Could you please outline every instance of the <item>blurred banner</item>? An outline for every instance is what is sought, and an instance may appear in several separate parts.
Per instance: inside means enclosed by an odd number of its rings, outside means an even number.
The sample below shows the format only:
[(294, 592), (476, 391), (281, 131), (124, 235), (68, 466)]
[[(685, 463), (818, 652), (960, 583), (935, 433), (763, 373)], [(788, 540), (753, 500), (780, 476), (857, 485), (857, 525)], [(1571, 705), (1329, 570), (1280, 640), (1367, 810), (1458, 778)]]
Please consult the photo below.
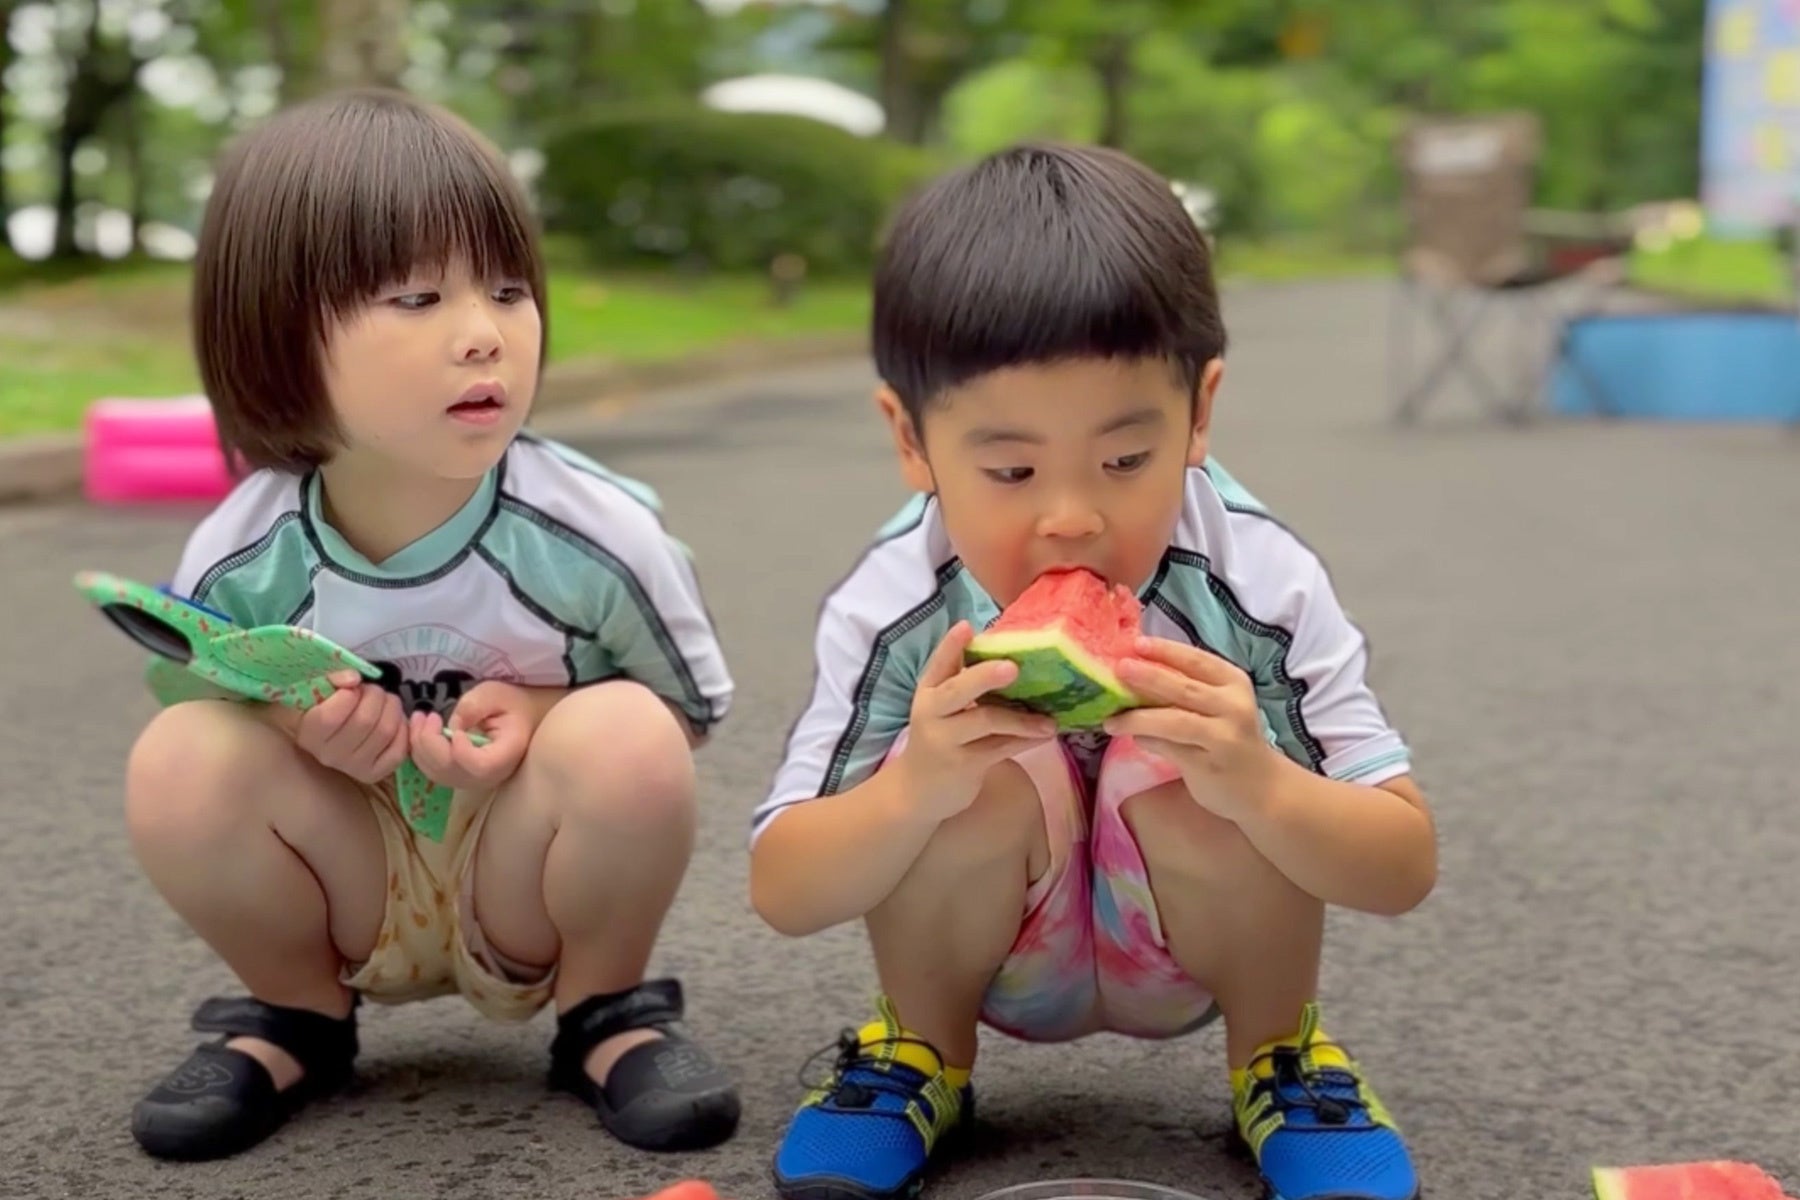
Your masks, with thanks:
[(1761, 233), (1793, 222), (1800, 199), (1800, 0), (1709, 0), (1702, 122), (1702, 198), (1709, 218), (1721, 232)]

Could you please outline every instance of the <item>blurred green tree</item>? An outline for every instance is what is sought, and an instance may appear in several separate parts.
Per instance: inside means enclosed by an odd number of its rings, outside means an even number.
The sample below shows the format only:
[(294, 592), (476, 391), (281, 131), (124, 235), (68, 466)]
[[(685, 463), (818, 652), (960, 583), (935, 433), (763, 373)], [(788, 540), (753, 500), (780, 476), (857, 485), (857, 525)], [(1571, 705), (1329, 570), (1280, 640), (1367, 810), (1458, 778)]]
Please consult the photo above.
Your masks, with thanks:
[(8, 250), (8, 240), (5, 235), (12, 209), (5, 164), (10, 126), (10, 92), (6, 85), (7, 74), (13, 60), (13, 52), (9, 37), (13, 13), (18, 5), (18, 0), (0, 0), (0, 254)]

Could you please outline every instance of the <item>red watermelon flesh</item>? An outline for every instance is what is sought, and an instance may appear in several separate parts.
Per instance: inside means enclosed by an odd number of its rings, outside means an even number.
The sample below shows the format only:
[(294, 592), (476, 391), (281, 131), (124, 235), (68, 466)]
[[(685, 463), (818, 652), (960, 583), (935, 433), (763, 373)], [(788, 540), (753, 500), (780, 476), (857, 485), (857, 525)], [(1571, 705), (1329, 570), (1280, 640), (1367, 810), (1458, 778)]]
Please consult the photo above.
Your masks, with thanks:
[(1624, 1168), (1596, 1168), (1593, 1172), (1596, 1200), (1789, 1200), (1780, 1184), (1757, 1166), (1749, 1163), (1714, 1161)]
[(700, 1180), (684, 1180), (668, 1187), (650, 1196), (647, 1200), (720, 1200), (717, 1192), (711, 1184)]
[(1142, 605), (1130, 590), (1085, 570), (1058, 570), (1039, 577), (988, 628), (971, 640), (964, 657), (969, 664), (1003, 658), (1019, 665), (1017, 680), (992, 694), (1003, 701), (1055, 716), (1061, 729), (1095, 728), (1115, 713), (1142, 703), (1117, 679), (1117, 663), (1131, 655), (1141, 630)]

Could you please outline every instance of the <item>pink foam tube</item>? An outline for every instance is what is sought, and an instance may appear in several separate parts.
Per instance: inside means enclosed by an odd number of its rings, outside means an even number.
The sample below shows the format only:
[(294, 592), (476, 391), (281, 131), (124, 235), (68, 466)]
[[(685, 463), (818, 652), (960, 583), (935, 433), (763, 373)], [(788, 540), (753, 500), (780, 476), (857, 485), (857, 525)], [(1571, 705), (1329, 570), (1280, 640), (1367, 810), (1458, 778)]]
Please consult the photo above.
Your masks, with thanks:
[(220, 500), (236, 483), (221, 447), (213, 414), (204, 397), (184, 397), (167, 400), (99, 400), (89, 407), (85, 421), (84, 480), (86, 497), (95, 503), (114, 504)]

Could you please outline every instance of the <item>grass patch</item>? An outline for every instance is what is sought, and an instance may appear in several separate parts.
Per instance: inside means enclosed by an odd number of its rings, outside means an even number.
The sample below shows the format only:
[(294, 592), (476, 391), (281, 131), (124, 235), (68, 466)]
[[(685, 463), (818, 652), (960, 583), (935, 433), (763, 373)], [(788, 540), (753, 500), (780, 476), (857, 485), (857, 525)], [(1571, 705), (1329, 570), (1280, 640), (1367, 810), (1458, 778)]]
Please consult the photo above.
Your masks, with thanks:
[(0, 437), (69, 430), (78, 427), (87, 406), (96, 399), (112, 396), (164, 396), (198, 391), (198, 380), (184, 343), (172, 345), (160, 340), (114, 335), (91, 341), (56, 334), (38, 335), (29, 330), (22, 335), (0, 332), (0, 360), (8, 365), (0, 375)]
[(1676, 240), (1658, 248), (1635, 248), (1628, 261), (1629, 282), (1634, 286), (1702, 304), (1791, 308), (1796, 298), (1789, 261), (1772, 239), (1728, 240), (1703, 236)]
[(0, 305), (10, 304), (18, 293), (32, 294), (47, 287), (90, 285), (104, 291), (121, 286), (129, 288), (150, 283), (186, 279), (187, 265), (138, 256), (114, 260), (87, 257), (64, 261), (32, 261), (24, 259), (4, 249), (0, 249)]
[(550, 350), (552, 363), (595, 357), (634, 362), (661, 360), (733, 343), (809, 334), (853, 331), (867, 326), (870, 304), (867, 286), (861, 280), (813, 281), (787, 307), (772, 304), (766, 283), (754, 278), (718, 278), (684, 284), (659, 277), (598, 278), (578, 275), (554, 278), (550, 290)]
[[(162, 396), (199, 390), (189, 350), (186, 316), (188, 273), (186, 267), (155, 263), (113, 266), (66, 277), (0, 286), (0, 359), (9, 365), (0, 376), (0, 437), (73, 429), (92, 400), (107, 396)], [(737, 277), (684, 281), (648, 276), (603, 277), (562, 269), (552, 275), (550, 320), (552, 365), (596, 357), (632, 362), (661, 360), (744, 341), (865, 328), (870, 308), (862, 281), (813, 280), (788, 307), (775, 307), (762, 280)]]

